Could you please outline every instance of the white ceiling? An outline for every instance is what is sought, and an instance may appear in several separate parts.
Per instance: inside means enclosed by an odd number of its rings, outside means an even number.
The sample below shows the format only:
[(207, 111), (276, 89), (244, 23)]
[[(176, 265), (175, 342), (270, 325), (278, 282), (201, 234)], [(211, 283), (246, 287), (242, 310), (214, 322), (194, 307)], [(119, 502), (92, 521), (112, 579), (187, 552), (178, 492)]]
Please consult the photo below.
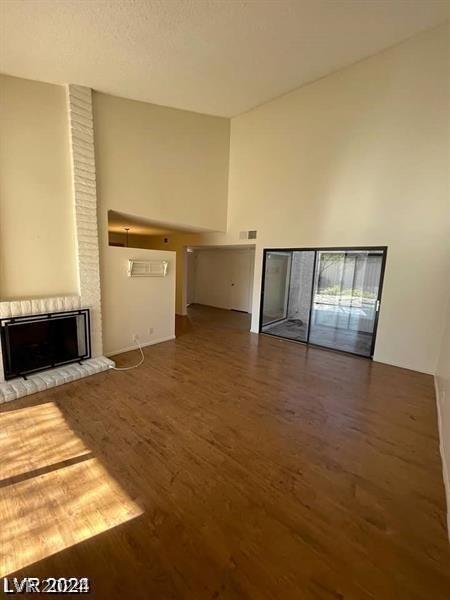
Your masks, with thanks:
[(107, 93), (214, 115), (233, 116), (295, 88), (377, 52), (420, 31), (437, 25), (450, 17), (450, 0), (0, 0), (0, 71), (17, 76), (51, 82), (82, 84)]

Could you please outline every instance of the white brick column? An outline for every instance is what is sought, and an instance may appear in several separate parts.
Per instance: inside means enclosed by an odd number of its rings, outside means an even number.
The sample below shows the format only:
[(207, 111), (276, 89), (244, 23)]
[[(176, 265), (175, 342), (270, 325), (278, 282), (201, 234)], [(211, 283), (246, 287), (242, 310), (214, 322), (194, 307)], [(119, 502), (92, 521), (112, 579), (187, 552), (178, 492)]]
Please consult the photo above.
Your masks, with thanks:
[(67, 88), (67, 99), (70, 139), (70, 149), (72, 168), (73, 191), (78, 268), (79, 286), (82, 307), (91, 308), (91, 328), (92, 354), (94, 358), (103, 354), (102, 338), (101, 303), (97, 209), (95, 154), (94, 149), (94, 137), (92, 103), (92, 92), (90, 88), (69, 84)]

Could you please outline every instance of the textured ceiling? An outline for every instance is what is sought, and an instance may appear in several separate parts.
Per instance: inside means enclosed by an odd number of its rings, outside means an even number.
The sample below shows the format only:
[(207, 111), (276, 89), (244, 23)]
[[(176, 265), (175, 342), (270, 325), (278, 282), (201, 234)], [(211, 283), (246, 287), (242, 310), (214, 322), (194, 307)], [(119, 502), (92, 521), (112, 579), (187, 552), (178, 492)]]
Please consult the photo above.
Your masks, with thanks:
[(420, 31), (432, 27), (450, 17), (449, 0), (108, 0), (0, 0), (0, 70), (11, 75), (57, 83), (78, 83), (110, 94), (216, 115), (233, 116), (306, 83), (375, 53)]

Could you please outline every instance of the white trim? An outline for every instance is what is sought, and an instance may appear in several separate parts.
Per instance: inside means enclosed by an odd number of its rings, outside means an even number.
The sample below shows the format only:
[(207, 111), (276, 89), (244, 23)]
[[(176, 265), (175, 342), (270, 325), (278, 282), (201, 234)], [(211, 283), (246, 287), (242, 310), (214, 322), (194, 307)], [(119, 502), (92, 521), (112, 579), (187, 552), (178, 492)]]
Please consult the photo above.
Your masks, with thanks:
[[(153, 340), (140, 345), (142, 348), (153, 345), (176, 339), (175, 335), (164, 337)], [(109, 357), (135, 350), (139, 348), (139, 345), (134, 345), (126, 347), (110, 352), (108, 352), (107, 355)]]
[(439, 386), (438, 377), (434, 374), (434, 379), (436, 398), (437, 414), (440, 446), (440, 450), (442, 465), (444, 486), (446, 499), (447, 515), (447, 533), (450, 541), (450, 472), (446, 460), (445, 448), (444, 442), (443, 427), (440, 403), (441, 396)]

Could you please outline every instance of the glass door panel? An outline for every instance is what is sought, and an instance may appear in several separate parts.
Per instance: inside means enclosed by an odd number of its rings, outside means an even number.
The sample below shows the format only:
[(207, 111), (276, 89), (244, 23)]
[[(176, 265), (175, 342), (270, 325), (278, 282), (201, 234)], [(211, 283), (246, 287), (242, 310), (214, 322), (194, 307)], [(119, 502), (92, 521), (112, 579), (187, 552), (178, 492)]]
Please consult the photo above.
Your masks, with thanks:
[(292, 258), (287, 319), (283, 328), (277, 333), (282, 337), (299, 341), (307, 341), (308, 337), (309, 324), (314, 268), (314, 251), (293, 251)]
[[(307, 341), (308, 335), (312, 289), (314, 269), (314, 251), (291, 251), (290, 256), (290, 265), (287, 271), (287, 281), (282, 276), (275, 279), (273, 269), (280, 259), (277, 253), (268, 252), (266, 258), (266, 274), (264, 294), (262, 331), (288, 339), (300, 341)], [(274, 311), (269, 309), (269, 305), (273, 304), (272, 300), (275, 295), (272, 289), (282, 290), (282, 301), (278, 300), (276, 305), (284, 307), (278, 312), (279, 318), (268, 320), (273, 315)]]
[(265, 264), (264, 283), (264, 291), (262, 311), (262, 325), (263, 329), (269, 325), (286, 319), (288, 306), (289, 283), (292, 252), (267, 252)]
[(383, 261), (383, 251), (340, 251), (317, 251), (309, 342), (322, 346), (354, 353), (364, 356), (372, 356), (373, 341)]

